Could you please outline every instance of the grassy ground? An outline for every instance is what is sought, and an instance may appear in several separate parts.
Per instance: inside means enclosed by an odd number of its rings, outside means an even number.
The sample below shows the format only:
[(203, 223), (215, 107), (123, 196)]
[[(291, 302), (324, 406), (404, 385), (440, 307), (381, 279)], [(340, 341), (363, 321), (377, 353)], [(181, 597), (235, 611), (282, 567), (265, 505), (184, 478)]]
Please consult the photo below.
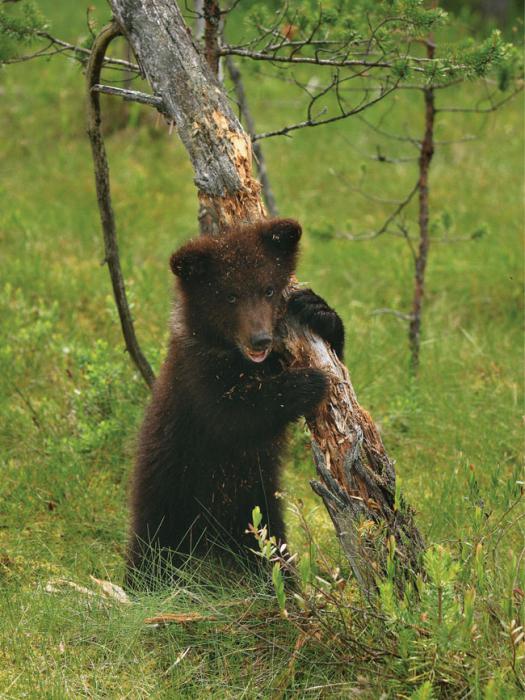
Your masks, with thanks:
[[(385, 307), (406, 311), (410, 302), (412, 267), (407, 245), (393, 236), (356, 244), (326, 234), (377, 229), (390, 207), (364, 198), (352, 188), (360, 186), (387, 199), (401, 196), (413, 183), (414, 168), (401, 165), (363, 166), (358, 150), (373, 153), (378, 138), (357, 120), (263, 144), (281, 213), (302, 220), (306, 233), (299, 274), (340, 311), (347, 328), (347, 359), (360, 400), (375, 417), (428, 544), (442, 545), (452, 558), (433, 578), (421, 601), (402, 611), (382, 596), (380, 623), (352, 590), (348, 598), (362, 611), (346, 623), (367, 645), (340, 650), (337, 624), (302, 643), (297, 626), (279, 617), (273, 596), (256, 582), (247, 587), (206, 574), (167, 597), (145, 597), (131, 606), (122, 606), (66, 588), (60, 596), (45, 592), (49, 580), (66, 579), (92, 588), (89, 576), (121, 581), (126, 528), (126, 489), (135, 433), (148, 395), (125, 356), (102, 252), (88, 145), (84, 133), (81, 73), (77, 65), (58, 59), (14, 66), (0, 73), (0, 202), (1, 279), (0, 294), (0, 694), (1, 698), (38, 697), (349, 697), (353, 692), (372, 698), (383, 696), (519, 698), (516, 676), (523, 647), (514, 628), (523, 622), (523, 507), (518, 502), (522, 452), (520, 363), (522, 351), (522, 115), (518, 100), (482, 121), (478, 115), (439, 115), (438, 139), (481, 132), (481, 139), (438, 148), (431, 177), (432, 220), (447, 223), (451, 239), (483, 229), (484, 235), (470, 242), (435, 243), (430, 254), (420, 378), (410, 380), (405, 325), (395, 317), (373, 311)], [(108, 146), (124, 267), (140, 339), (157, 368), (162, 358), (171, 294), (167, 255), (196, 230), (196, 203), (191, 170), (182, 146), (145, 108), (123, 108), (108, 104)], [(286, 469), (285, 491), (304, 502), (304, 513), (322, 547), (335, 550), (333, 530), (308, 485), (312, 472), (304, 430), (297, 428)], [(260, 131), (291, 121), (300, 108), (285, 84), (267, 85), (255, 76), (248, 81)], [(76, 40), (83, 32), (84, 8), (50, 1), (41, 3), (57, 35)], [(421, 108), (415, 97), (399, 100), (386, 121), (389, 129), (421, 132)], [(210, 613), (214, 620), (163, 629), (144, 627), (143, 619), (160, 611)], [(305, 535), (291, 514), (291, 543), (301, 550)], [(474, 89), (445, 99), (466, 102), (477, 97)], [(445, 618), (434, 606), (445, 589)], [(369, 655), (376, 648), (396, 650), (396, 655)]]

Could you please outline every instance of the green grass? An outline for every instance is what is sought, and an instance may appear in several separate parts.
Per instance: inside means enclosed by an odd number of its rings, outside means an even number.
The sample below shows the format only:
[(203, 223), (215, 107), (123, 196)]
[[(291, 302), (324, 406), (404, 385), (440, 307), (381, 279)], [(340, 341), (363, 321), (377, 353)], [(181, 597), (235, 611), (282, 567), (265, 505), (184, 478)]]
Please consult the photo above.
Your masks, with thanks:
[[(84, 130), (82, 74), (78, 65), (59, 59), (18, 65), (0, 72), (0, 202), (0, 442), (0, 697), (131, 697), (349, 697), (352, 688), (364, 697), (409, 696), (427, 682), (437, 697), (511, 698), (520, 696), (512, 666), (514, 652), (507, 631), (513, 618), (523, 625), (523, 571), (518, 571), (525, 533), (522, 502), (513, 508), (522, 482), (522, 301), (521, 206), (523, 116), (518, 100), (490, 116), (439, 114), (439, 140), (480, 132), (479, 140), (438, 148), (431, 175), (432, 220), (453, 217), (451, 237), (462, 237), (484, 226), (488, 232), (476, 241), (433, 244), (429, 262), (420, 376), (416, 383), (409, 376), (406, 325), (393, 316), (373, 312), (385, 307), (408, 311), (413, 268), (407, 244), (392, 236), (356, 244), (331, 235), (377, 229), (390, 207), (369, 201), (350, 188), (359, 186), (386, 199), (402, 196), (416, 177), (413, 166), (366, 164), (359, 152), (374, 152), (378, 138), (356, 119), (263, 143), (281, 214), (299, 218), (306, 229), (299, 275), (338, 309), (348, 328), (346, 358), (360, 400), (380, 426), (388, 453), (395, 459), (403, 491), (418, 513), (418, 523), (429, 544), (442, 544), (460, 567), (448, 589), (450, 614), (464, 615), (470, 589), (476, 591), (474, 616), (477, 631), (460, 643), (451, 631), (445, 641), (431, 625), (429, 636), (406, 641), (412, 651), (407, 662), (391, 657), (371, 660), (351, 647), (342, 652), (335, 613), (326, 617), (335, 636), (310, 639), (292, 662), (298, 627), (279, 617), (275, 598), (258, 582), (241, 586), (211, 573), (172, 594), (144, 597), (128, 607), (68, 590), (57, 596), (44, 591), (49, 580), (66, 579), (92, 588), (89, 576), (121, 581), (126, 532), (126, 490), (135, 434), (148, 394), (124, 352), (103, 255), (88, 145)], [(181, 143), (145, 109), (106, 103), (107, 142), (122, 258), (140, 341), (157, 369), (165, 346), (172, 285), (167, 263), (170, 251), (196, 232), (196, 200), (191, 168)], [(388, 620), (374, 621), (350, 585), (348, 596), (361, 611), (347, 624), (372, 647), (400, 648), (408, 630), (433, 620), (435, 580), (411, 612), (390, 609), (385, 592), (379, 607)], [(285, 491), (304, 501), (304, 511), (320, 545), (337, 555), (332, 527), (307, 483), (313, 472), (304, 430), (297, 428), (286, 469)], [(248, 76), (252, 107), (261, 131), (295, 120), (301, 107), (287, 85)], [(84, 8), (48, 0), (41, 4), (57, 35), (73, 40), (84, 34)], [(392, 131), (421, 132), (421, 107), (416, 96), (401, 96), (384, 124)], [(207, 612), (214, 621), (148, 629), (142, 619), (159, 612)], [(438, 98), (442, 104), (471, 103), (479, 94), (474, 87)], [(291, 546), (304, 550), (304, 531), (290, 515)], [(98, 0), (101, 22), (107, 12)]]

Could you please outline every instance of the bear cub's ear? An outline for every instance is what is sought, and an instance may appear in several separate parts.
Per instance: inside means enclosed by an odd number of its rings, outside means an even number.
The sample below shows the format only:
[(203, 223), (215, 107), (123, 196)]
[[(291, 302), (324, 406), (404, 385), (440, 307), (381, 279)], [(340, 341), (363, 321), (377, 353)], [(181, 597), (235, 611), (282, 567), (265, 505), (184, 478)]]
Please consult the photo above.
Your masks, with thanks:
[(194, 281), (200, 281), (208, 275), (212, 265), (212, 254), (210, 249), (201, 245), (202, 241), (196, 243), (190, 243), (184, 246), (170, 256), (170, 267), (173, 273), (183, 281), (187, 282)]
[(278, 253), (294, 254), (297, 251), (298, 243), (301, 237), (302, 231), (300, 224), (296, 221), (292, 219), (274, 219), (265, 223), (261, 231), (261, 239), (266, 247), (273, 252)]

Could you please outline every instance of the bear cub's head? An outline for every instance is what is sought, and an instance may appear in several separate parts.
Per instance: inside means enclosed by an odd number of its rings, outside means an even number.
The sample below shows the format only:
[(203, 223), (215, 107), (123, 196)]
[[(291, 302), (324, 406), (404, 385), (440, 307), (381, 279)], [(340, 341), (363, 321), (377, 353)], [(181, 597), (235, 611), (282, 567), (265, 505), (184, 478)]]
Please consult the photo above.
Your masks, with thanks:
[(271, 351), (278, 322), (283, 310), (282, 293), (295, 269), (299, 241), (302, 232), (299, 223), (290, 219), (272, 219), (248, 226), (239, 227), (217, 238), (205, 236), (190, 241), (171, 256), (170, 265), (179, 282), (186, 323), (190, 332), (206, 343), (224, 348), (237, 348), (248, 361), (262, 363)]

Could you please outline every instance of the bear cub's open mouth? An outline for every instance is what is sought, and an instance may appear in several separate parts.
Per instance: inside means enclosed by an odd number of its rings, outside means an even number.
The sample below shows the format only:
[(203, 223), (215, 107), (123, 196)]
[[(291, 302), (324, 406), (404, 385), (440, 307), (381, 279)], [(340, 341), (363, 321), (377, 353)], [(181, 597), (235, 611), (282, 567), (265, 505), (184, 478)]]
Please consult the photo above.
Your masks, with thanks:
[(242, 351), (245, 356), (252, 361), (256, 363), (262, 363), (267, 357), (271, 351), (271, 347), (265, 349), (261, 351), (251, 350), (245, 347), (242, 347)]

